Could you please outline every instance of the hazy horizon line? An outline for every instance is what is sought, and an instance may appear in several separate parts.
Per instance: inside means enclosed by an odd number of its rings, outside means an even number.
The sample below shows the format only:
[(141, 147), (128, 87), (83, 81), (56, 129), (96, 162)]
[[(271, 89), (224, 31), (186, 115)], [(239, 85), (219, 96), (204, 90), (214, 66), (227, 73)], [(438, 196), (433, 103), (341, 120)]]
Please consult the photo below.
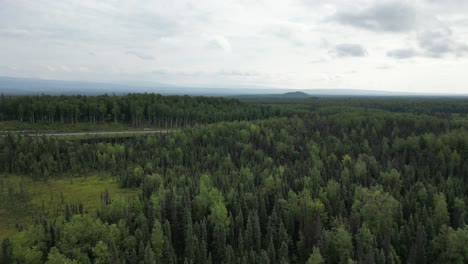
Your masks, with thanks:
[[(364, 88), (348, 88), (344, 87), (334, 88), (297, 88), (251, 85), (216, 85), (212, 84), (202, 85), (182, 85), (145, 81), (134, 82), (130, 81), (101, 81), (79, 80), (49, 79), (47, 78), (28, 77), (0, 76), (0, 93), (7, 89), (9, 90), (20, 89), (27, 90), (42, 89), (63, 89), (63, 92), (77, 92), (78, 87), (72, 87), (73, 85), (86, 84), (91, 86), (82, 88), (84, 92), (89, 92), (89, 89), (98, 89), (98, 87), (93, 87), (101, 85), (108, 89), (115, 87), (117, 93), (122, 93), (122, 88), (129, 88), (128, 93), (139, 92), (151, 92), (158, 93), (158, 89), (163, 91), (159, 91), (167, 94), (173, 90), (174, 94), (179, 94), (182, 92), (189, 92), (181, 90), (193, 90), (193, 94), (203, 93), (203, 90), (211, 90), (208, 92), (213, 92), (217, 90), (219, 95), (267, 95), (280, 94), (294, 92), (302, 92), (307, 94), (313, 96), (315, 91), (319, 95), (328, 95), (357, 96), (365, 96), (365, 93), (370, 93), (367, 96), (428, 96), (468, 96), (468, 93), (448, 92), (450, 93), (438, 92), (424, 92), (402, 91), (384, 90)], [(37, 83), (36, 87), (28, 86), (18, 87), (18, 85), (26, 85), (26, 82), (46, 82), (55, 83), (55, 86), (44, 87), (44, 83)], [(244, 90), (248, 93), (232, 93), (236, 90)], [(4, 82), (8, 80), (15, 82), (19, 82), (14, 85)], [(110, 91), (103, 91), (102, 95), (109, 92)], [(146, 89), (152, 89), (155, 91), (149, 91)], [(325, 94), (328, 92), (334, 92), (331, 94)], [(139, 91), (131, 91), (133, 90), (141, 90)]]

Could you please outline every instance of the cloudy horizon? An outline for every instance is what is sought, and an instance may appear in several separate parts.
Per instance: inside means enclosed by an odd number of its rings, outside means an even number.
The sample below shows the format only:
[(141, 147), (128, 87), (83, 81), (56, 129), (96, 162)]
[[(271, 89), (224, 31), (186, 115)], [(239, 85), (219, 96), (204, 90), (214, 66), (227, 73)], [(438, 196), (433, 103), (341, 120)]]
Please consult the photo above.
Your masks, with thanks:
[(411, 1), (395, 0), (317, 1), (295, 0), (276, 1), (258, 0), (221, 1), (211, 0), (190, 1), (174, 0), (104, 0), (98, 1), (74, 0), (52, 1), (0, 0), (0, 76), (107, 82), (154, 82), (193, 87), (234, 87), (259, 86), (297, 89), (340, 88), (437, 93), (467, 93), (468, 89), (468, 16), (468, 0), (419, 0)]

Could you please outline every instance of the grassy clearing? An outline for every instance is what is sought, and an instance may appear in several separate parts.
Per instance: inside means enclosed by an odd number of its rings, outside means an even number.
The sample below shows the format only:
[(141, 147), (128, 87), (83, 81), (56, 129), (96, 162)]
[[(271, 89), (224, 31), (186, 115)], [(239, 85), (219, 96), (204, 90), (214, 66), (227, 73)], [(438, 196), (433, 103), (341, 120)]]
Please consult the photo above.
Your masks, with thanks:
[(16, 233), (18, 225), (26, 227), (32, 223), (34, 214), (41, 211), (46, 213), (48, 217), (55, 217), (59, 215), (63, 215), (65, 211), (65, 204), (83, 204), (83, 210), (90, 214), (94, 213), (101, 203), (100, 195), (107, 189), (112, 199), (130, 197), (134, 196), (137, 191), (134, 189), (124, 189), (118, 188), (117, 183), (113, 181), (110, 177), (102, 179), (96, 176), (92, 176), (76, 178), (71, 182), (70, 178), (65, 178), (51, 179), (47, 182), (43, 182), (33, 181), (32, 179), (15, 175), (0, 175), (0, 241)]
[[(76, 132), (99, 131), (110, 131), (133, 130), (138, 130), (143, 128), (134, 128), (127, 124), (121, 123), (112, 123), (114, 122), (106, 123), (91, 123), (85, 122), (73, 124), (67, 123), (64, 124), (59, 122), (54, 123), (50, 123), (40, 122), (36, 123), (13, 121), (0, 121), (0, 131), (23, 131), (46, 132)], [(152, 126), (149, 126), (149, 128), (156, 128)]]
[(111, 139), (128, 138), (143, 137), (147, 135), (156, 135), (165, 134), (175, 131), (173, 130), (162, 130), (162, 132), (158, 130), (156, 132), (152, 130), (148, 131), (144, 131), (140, 130), (140, 131), (135, 130), (128, 132), (122, 133), (122, 131), (116, 132), (111, 132), (103, 134), (89, 134), (71, 135), (67, 134), (61, 135), (49, 135), (47, 136), (51, 136), (66, 140), (84, 140), (91, 139), (104, 140)]

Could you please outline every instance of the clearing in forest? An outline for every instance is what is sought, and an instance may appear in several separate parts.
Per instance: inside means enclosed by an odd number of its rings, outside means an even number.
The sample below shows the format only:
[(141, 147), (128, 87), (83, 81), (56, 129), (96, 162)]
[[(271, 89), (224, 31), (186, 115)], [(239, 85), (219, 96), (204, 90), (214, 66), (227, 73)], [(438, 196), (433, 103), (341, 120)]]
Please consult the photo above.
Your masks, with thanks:
[(75, 178), (56, 178), (50, 179), (46, 182), (38, 181), (34, 181), (28, 177), (23, 177), (16, 175), (2, 175), (0, 178), (0, 241), (16, 233), (19, 228), (24, 228), (33, 223), (35, 217), (45, 214), (49, 217), (54, 217), (65, 214), (66, 206), (79, 208), (82, 204), (82, 211), (94, 215), (96, 210), (101, 205), (101, 195), (107, 191), (111, 199), (115, 199), (131, 197), (137, 192), (133, 189), (125, 189), (119, 188), (117, 183), (113, 179), (109, 177), (102, 179), (96, 176), (91, 176)]

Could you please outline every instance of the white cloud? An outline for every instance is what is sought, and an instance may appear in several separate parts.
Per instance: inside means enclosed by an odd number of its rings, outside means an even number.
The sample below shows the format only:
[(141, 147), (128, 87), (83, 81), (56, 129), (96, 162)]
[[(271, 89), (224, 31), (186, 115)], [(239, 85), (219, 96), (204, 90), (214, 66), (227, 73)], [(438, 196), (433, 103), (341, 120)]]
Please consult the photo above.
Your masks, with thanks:
[(226, 52), (231, 52), (232, 48), (230, 43), (226, 37), (219, 35), (212, 37), (209, 41), (209, 47), (217, 49), (220, 49)]

